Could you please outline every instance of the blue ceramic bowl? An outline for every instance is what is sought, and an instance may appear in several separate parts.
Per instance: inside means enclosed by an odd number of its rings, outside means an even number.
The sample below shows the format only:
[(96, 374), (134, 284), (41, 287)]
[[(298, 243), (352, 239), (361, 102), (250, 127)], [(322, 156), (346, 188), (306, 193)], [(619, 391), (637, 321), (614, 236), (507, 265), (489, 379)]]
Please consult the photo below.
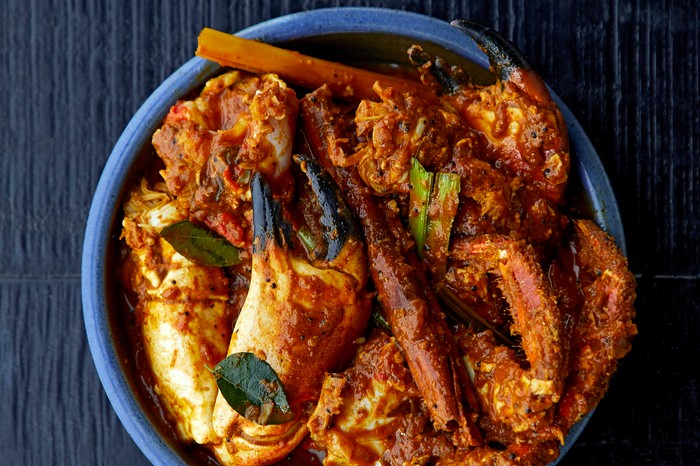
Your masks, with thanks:
[[(135, 442), (152, 463), (160, 465), (186, 464), (192, 459), (159, 424), (154, 409), (147, 407), (148, 400), (136, 386), (138, 379), (128, 354), (124, 354), (123, 344), (114, 317), (120, 297), (117, 291), (113, 262), (118, 243), (123, 195), (137, 171), (149, 162), (151, 137), (177, 99), (196, 89), (219, 70), (219, 65), (194, 57), (162, 83), (144, 103), (129, 123), (113, 149), (97, 186), (86, 227), (82, 264), (82, 293), (85, 324), (90, 348), (100, 379), (116, 413)], [(405, 61), (405, 50), (413, 43), (421, 44), (429, 51), (438, 53), (451, 61), (470, 60), (461, 64), (472, 72), (483, 75), (488, 65), (488, 59), (468, 37), (445, 22), (413, 13), (371, 8), (342, 8), (317, 10), (284, 16), (240, 31), (238, 35), (284, 46), (337, 61), (358, 61), (398, 62)], [(557, 96), (553, 95), (568, 124), (573, 157), (573, 180), (578, 176), (584, 201), (596, 222), (613, 235), (624, 251), (625, 247), (622, 226), (615, 198), (604, 169), (591, 143), (570, 111)], [(572, 429), (561, 452), (562, 456), (569, 449), (588, 421), (589, 415)]]

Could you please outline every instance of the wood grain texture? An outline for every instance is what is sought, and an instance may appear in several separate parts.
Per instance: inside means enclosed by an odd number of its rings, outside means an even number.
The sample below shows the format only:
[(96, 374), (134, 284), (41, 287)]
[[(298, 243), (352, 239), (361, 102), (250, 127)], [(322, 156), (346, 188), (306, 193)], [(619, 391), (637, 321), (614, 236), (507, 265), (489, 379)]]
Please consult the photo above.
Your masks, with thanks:
[(696, 465), (700, 444), (699, 374), (700, 294), (700, 52), (700, 11), (695, 1), (567, 0), (557, 2), (502, 0), (365, 1), (263, 0), (166, 1), (6, 0), (0, 2), (0, 106), (3, 110), (0, 131), (0, 394), (0, 465), (148, 464), (114, 415), (94, 370), (83, 331), (79, 280), (82, 237), (92, 194), (113, 145), (135, 111), (158, 84), (192, 56), (199, 30), (204, 26), (233, 31), (288, 13), (334, 6), (376, 6), (409, 10), (443, 19), (470, 18), (494, 27), (518, 45), (575, 114), (600, 155), (616, 192), (625, 228), (631, 267), (639, 280), (638, 321), (640, 333), (587, 429), (561, 465), (613, 464)]
[(24, 278), (20, 280), (3, 279), (0, 283), (0, 390), (4, 400), (0, 405), (0, 465), (27, 465), (130, 464), (134, 466), (148, 463), (130, 439), (114, 414), (97, 377), (84, 334), (81, 310), (79, 281), (75, 279), (59, 279), (45, 280)]

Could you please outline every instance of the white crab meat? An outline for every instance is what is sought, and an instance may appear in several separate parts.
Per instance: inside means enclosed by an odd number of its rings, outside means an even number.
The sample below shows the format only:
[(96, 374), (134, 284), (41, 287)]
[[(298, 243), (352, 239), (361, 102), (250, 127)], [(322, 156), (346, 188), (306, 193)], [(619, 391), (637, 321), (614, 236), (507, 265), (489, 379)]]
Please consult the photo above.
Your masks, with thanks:
[(212, 414), (217, 393), (217, 384), (207, 367), (214, 367), (225, 355), (231, 332), (231, 318), (228, 303), (228, 281), (220, 268), (197, 266), (178, 253), (158, 234), (163, 227), (184, 219), (184, 216), (162, 182), (151, 189), (144, 180), (131, 194), (126, 204), (122, 235), (131, 249), (131, 260), (135, 269), (130, 278), (131, 289), (138, 295), (137, 316), (141, 319), (144, 348), (154, 377), (154, 387), (181, 440), (203, 444), (221, 442), (212, 428)]

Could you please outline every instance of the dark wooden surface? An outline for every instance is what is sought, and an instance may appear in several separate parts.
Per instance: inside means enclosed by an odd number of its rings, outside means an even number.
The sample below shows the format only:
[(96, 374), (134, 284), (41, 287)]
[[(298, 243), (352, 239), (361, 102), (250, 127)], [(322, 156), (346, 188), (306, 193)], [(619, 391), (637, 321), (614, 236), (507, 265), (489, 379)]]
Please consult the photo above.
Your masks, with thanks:
[(333, 6), (378, 6), (411, 10), (447, 20), (464, 16), (492, 26), (517, 43), (576, 115), (598, 151), (616, 191), (624, 223), (631, 267), (638, 280), (637, 321), (640, 333), (585, 432), (561, 465), (688, 465), (700, 463), (700, 349), (700, 245), (700, 54), (698, 10), (695, 0), (647, 2), (592, 0), (544, 2), (506, 0), (490, 2), (464, 0), (404, 1), (335, 1), (291, 0), (115, 2), (1, 0), (0, 5), (0, 403), (0, 465), (140, 465), (148, 463), (125, 432), (106, 399), (89, 354), (82, 321), (79, 274), (83, 231), (94, 188), (114, 142), (140, 104), (164, 78), (192, 56), (197, 34), (204, 25), (234, 32), (257, 22), (296, 11)]

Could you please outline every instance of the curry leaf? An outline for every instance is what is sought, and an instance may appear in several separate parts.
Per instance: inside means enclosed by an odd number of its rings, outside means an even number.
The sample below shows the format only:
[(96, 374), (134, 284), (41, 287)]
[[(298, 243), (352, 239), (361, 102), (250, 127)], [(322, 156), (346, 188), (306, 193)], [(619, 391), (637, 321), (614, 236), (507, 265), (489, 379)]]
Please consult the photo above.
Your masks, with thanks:
[(220, 391), (224, 398), (232, 408), (247, 419), (262, 425), (281, 424), (292, 420), (294, 416), (288, 404), (282, 383), (272, 367), (266, 362), (260, 359), (252, 353), (242, 352), (229, 355), (215, 366), (213, 373)]
[(161, 230), (161, 237), (171, 244), (176, 251), (194, 263), (204, 266), (217, 266), (222, 267), (235, 265), (240, 262), (239, 250), (225, 239), (214, 232), (198, 226), (188, 221), (182, 221), (166, 227)]

